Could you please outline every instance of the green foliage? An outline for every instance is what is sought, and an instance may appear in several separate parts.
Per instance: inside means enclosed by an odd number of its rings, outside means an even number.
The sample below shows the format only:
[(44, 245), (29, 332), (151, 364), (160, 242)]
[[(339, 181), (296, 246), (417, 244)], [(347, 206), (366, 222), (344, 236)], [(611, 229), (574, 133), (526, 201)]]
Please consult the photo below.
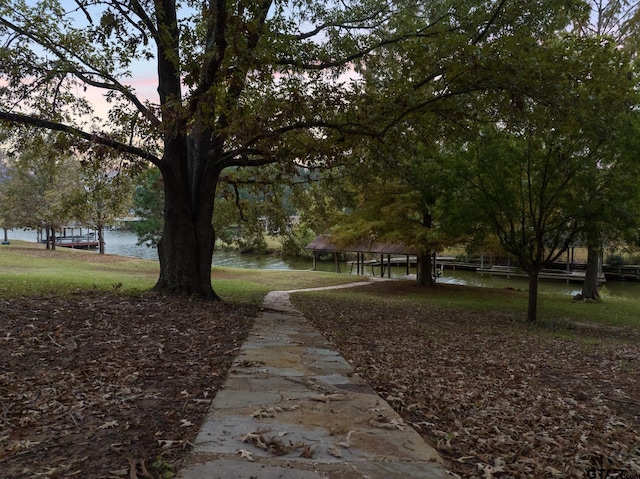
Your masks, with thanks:
[[(628, 59), (610, 42), (598, 39), (567, 36), (549, 38), (531, 55), (549, 63), (547, 73), (555, 79), (551, 88), (540, 91), (540, 98), (533, 96), (520, 99), (510, 111), (505, 105), (513, 102), (513, 97), (492, 96), (491, 104), (502, 106), (494, 110), (500, 116), (460, 144), (457, 156), (452, 154), (452, 162), (458, 161), (458, 176), (464, 180), (463, 187), (469, 202), (494, 229), (504, 247), (517, 261), (521, 268), (535, 278), (544, 265), (558, 258), (569, 245), (580, 238), (590, 238), (614, 212), (610, 208), (632, 211), (632, 205), (640, 198), (635, 185), (629, 185), (630, 199), (622, 200), (619, 187), (626, 175), (636, 171), (638, 163), (630, 154), (620, 137), (638, 137), (629, 131), (629, 125), (636, 123), (634, 83), (628, 75)], [(616, 220), (617, 226), (605, 229), (610, 238), (632, 225), (637, 215), (628, 215), (629, 220), (624, 220), (622, 214)], [(536, 292), (530, 288), (530, 320), (535, 320)]]
[(133, 185), (128, 162), (117, 156), (117, 152), (97, 144), (94, 148), (84, 153), (85, 159), (82, 163), (81, 182), (84, 188), (84, 196), (77, 199), (77, 211), (76, 216), (86, 225), (98, 231), (99, 251), (103, 255), (105, 248), (103, 234), (105, 226), (112, 225), (115, 219), (128, 214), (132, 204)]
[[(530, 2), (475, 0), (383, 2), (364, 0), (325, 4), (310, 0), (291, 2), (201, 2), (196, 10), (190, 2), (80, 2), (80, 6), (54, 0), (31, 2), (10, 0), (0, 4), (0, 105), (0, 120), (67, 132), (81, 143), (98, 143), (155, 164), (161, 172), (166, 205), (160, 222), (156, 200), (141, 198), (146, 223), (141, 224), (141, 240), (155, 243), (161, 230), (164, 234), (158, 289), (213, 296), (207, 271), (215, 239), (211, 226), (212, 217), (219, 232), (239, 223), (216, 204), (222, 199), (238, 206), (250, 224), (251, 243), (260, 243), (257, 225), (264, 216), (262, 196), (252, 190), (266, 179), (294, 180), (300, 169), (341, 167), (353, 180), (351, 208), (360, 202), (384, 206), (389, 224), (354, 222), (354, 233), (390, 239), (402, 237), (428, 250), (440, 248), (455, 233), (445, 225), (444, 206), (451, 203), (442, 188), (439, 149), (466, 129), (478, 131), (473, 122), (502, 121), (529, 101), (547, 103), (574, 97), (579, 88), (567, 88), (562, 76), (589, 79), (589, 69), (574, 70), (565, 76), (563, 55), (572, 56), (571, 48), (559, 54), (545, 42), (573, 21), (589, 17), (584, 2), (561, 0)], [(159, 73), (154, 86), (159, 98), (144, 98), (132, 77), (140, 61)], [(103, 93), (109, 113), (98, 119), (91, 94)], [(357, 184), (367, 168), (366, 177), (381, 190), (377, 198)], [(550, 119), (571, 109), (569, 103), (558, 102), (547, 111)], [(386, 136), (379, 163), (372, 139)], [(275, 165), (264, 177), (244, 167)], [(319, 223), (323, 208), (339, 201), (333, 198), (314, 210), (314, 221)], [(233, 186), (230, 195), (220, 180)]]
[(620, 266), (624, 264), (625, 264), (624, 258), (620, 255), (616, 254), (611, 254), (606, 258), (605, 262), (610, 265), (613, 266)]
[(311, 257), (313, 253), (303, 248), (315, 239), (317, 235), (316, 232), (309, 227), (303, 224), (298, 225), (293, 225), (290, 232), (283, 235), (281, 240), (282, 246), (282, 256), (286, 258), (292, 258)]
[(160, 478), (165, 479), (170, 479), (176, 477), (175, 466), (171, 462), (167, 461), (161, 456), (157, 456), (156, 460), (153, 462), (152, 467), (156, 472)]
[(133, 201), (135, 214), (142, 220), (132, 223), (131, 227), (138, 236), (138, 244), (146, 243), (151, 246), (155, 246), (161, 237), (163, 229), (163, 216), (164, 198), (161, 173), (155, 168), (148, 168), (137, 176), (133, 197)]
[(2, 186), (4, 200), (2, 206), (5, 215), (11, 218), (10, 222), (13, 226), (38, 229), (43, 228), (57, 229), (77, 218), (76, 204), (83, 191), (80, 182), (80, 163), (71, 157), (65, 138), (61, 135), (53, 133), (45, 134), (30, 130), (24, 132), (16, 144), (8, 163), (8, 177)]
[(285, 236), (290, 228), (291, 217), (295, 214), (296, 198), (307, 188), (308, 182), (304, 175), (302, 168), (293, 168), (288, 175), (284, 176), (280, 168), (270, 165), (257, 172), (253, 172), (246, 169), (230, 169), (225, 173), (218, 188), (217, 202), (213, 218), (213, 223), (217, 238), (229, 245), (234, 245), (242, 251), (264, 253), (267, 249), (265, 235), (278, 236)]

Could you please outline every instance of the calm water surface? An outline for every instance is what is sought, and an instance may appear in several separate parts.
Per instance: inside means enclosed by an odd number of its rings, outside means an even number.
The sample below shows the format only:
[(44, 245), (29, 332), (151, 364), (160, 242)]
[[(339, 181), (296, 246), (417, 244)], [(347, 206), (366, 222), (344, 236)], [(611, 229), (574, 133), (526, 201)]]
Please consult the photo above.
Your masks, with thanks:
[[(213, 266), (241, 268), (291, 270), (309, 270), (313, 267), (311, 260), (284, 260), (275, 256), (267, 255), (260, 256), (239, 254), (235, 252), (216, 250), (213, 257)], [(449, 284), (470, 285), (483, 287), (528, 289), (527, 279), (521, 278), (509, 278), (498, 276), (480, 275), (471, 271), (459, 271), (444, 270), (442, 277), (438, 278), (438, 282)], [(105, 253), (154, 260), (158, 260), (156, 248), (137, 244), (137, 236), (129, 231), (105, 231)], [(614, 296), (640, 298), (640, 282), (626, 282), (608, 281), (605, 288), (606, 294)], [(560, 281), (540, 281), (539, 290), (543, 292), (551, 292), (574, 295), (580, 292), (582, 286), (578, 283), (567, 283)], [(9, 230), (8, 238), (35, 242), (37, 237), (35, 231)], [(318, 262), (318, 269), (332, 272), (336, 270), (333, 261), (328, 262)], [(392, 267), (392, 277), (398, 278), (406, 277), (406, 267)], [(341, 264), (342, 274), (350, 274), (350, 265)]]

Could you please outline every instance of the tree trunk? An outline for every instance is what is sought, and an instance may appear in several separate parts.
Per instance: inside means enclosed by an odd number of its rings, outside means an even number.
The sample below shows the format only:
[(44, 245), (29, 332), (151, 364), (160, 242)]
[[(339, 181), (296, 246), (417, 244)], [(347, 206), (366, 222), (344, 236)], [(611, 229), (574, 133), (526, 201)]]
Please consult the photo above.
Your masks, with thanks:
[(104, 232), (104, 226), (100, 224), (99, 224), (97, 228), (99, 248), (99, 254), (105, 254)]
[(56, 232), (55, 233), (55, 228), (47, 226), (46, 228), (45, 226), (46, 240), (46, 249), (49, 250), (55, 250), (56, 240), (55, 236)]
[(434, 279), (432, 275), (432, 271), (431, 252), (417, 254), (417, 284), (420, 286), (434, 286)]
[(162, 237), (158, 244), (158, 252), (160, 264), (160, 276), (153, 290), (165, 294), (198, 296), (208, 299), (220, 299), (213, 290), (211, 282), (211, 268), (215, 237), (212, 221), (216, 185), (219, 177), (220, 171), (199, 174), (182, 170), (176, 161), (178, 171), (171, 169), (162, 169), (165, 196), (164, 213), (164, 229)]
[(599, 248), (588, 247), (588, 254), (585, 278), (582, 289), (582, 294), (581, 292), (582, 299), (586, 299), (599, 300), (600, 298), (598, 290), (598, 280), (601, 268), (600, 257), (601, 259), (601, 252)]
[(529, 272), (529, 288), (528, 297), (527, 316), (527, 320), (530, 324), (536, 322), (537, 318), (537, 307), (538, 285), (538, 278), (539, 272), (536, 268), (536, 270)]

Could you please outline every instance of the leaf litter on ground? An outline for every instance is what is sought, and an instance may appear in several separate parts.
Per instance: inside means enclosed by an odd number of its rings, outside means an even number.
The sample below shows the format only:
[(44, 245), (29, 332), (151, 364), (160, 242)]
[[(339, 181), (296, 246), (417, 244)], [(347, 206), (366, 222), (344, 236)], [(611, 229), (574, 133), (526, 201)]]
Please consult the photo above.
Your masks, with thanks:
[(473, 311), (457, 308), (401, 300), (404, 295), (418, 291), (407, 283), (382, 283), (366, 287), (361, 300), (351, 294), (342, 298), (334, 292), (310, 295), (292, 294), (294, 304), (335, 346), (361, 376), (412, 426), (442, 454), (451, 472), (465, 478), (509, 477), (518, 478), (539, 478), (548, 477), (583, 478), (596, 469), (608, 468), (640, 477), (640, 345), (633, 334), (627, 341), (616, 334), (608, 338), (606, 328), (593, 328), (555, 335), (520, 321), (515, 315), (497, 311)]
[(258, 310), (253, 307), (183, 298), (160, 297), (152, 294), (136, 297), (84, 291), (75, 295), (8, 299), (0, 301), (2, 316), (0, 323), (0, 387), (0, 476), (12, 478), (38, 478), (79, 477), (93, 479), (121, 477), (161, 477), (164, 468), (178, 469), (209, 410), (212, 398), (220, 387)]

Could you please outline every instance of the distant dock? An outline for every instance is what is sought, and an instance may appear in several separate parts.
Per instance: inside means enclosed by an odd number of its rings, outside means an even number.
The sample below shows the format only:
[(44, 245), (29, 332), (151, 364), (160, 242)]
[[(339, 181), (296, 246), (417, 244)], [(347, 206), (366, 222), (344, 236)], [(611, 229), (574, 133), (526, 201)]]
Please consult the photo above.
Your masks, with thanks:
[[(77, 249), (97, 249), (99, 245), (99, 242), (96, 237), (95, 233), (88, 233), (90, 234), (82, 235), (62, 236), (56, 237), (55, 245), (61, 247)], [(42, 244), (47, 241), (41, 240)]]
[[(568, 282), (575, 282), (580, 283), (584, 282), (586, 272), (582, 271), (567, 271), (551, 269), (543, 269), (537, 277), (541, 280), (556, 280)], [(495, 265), (490, 268), (477, 268), (476, 271), (483, 276), (485, 274), (497, 276), (520, 278), (528, 278), (528, 274), (523, 272), (516, 268), (508, 266)], [(599, 284), (606, 282), (606, 276), (602, 275), (598, 279)]]
[[(437, 276), (442, 275), (444, 270), (474, 271), (481, 275), (488, 275), (519, 278), (527, 278), (528, 274), (513, 266), (496, 264), (484, 267), (480, 260), (468, 262), (462, 261), (450, 256), (436, 256), (434, 270)], [(545, 280), (563, 281), (569, 283), (582, 283), (585, 278), (585, 263), (571, 263), (569, 270), (564, 263), (555, 263), (555, 267), (542, 270), (538, 279)], [(372, 274), (387, 274), (389, 266), (407, 268), (407, 275), (409, 270), (416, 267), (417, 257), (412, 255), (404, 256), (397, 255), (388, 257), (360, 262), (362, 270), (370, 269)], [(640, 281), (640, 265), (623, 265), (617, 266), (604, 264), (598, 281), (603, 285), (607, 280), (616, 281)], [(346, 263), (351, 265), (351, 273), (357, 265), (357, 261), (350, 261)]]

